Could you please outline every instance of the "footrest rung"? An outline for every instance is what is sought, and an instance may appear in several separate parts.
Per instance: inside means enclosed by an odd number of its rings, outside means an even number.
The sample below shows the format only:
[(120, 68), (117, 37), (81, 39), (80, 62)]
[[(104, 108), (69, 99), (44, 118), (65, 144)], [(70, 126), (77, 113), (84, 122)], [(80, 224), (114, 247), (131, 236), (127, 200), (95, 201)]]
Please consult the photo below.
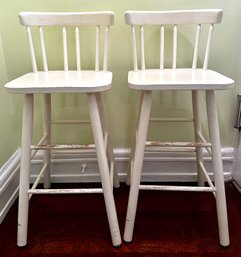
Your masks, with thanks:
[(91, 193), (103, 193), (103, 189), (101, 188), (84, 188), (82, 189), (29, 189), (28, 192), (30, 194), (72, 194)]
[(172, 147), (168, 146), (170, 147), (160, 146), (146, 146), (145, 151), (148, 152), (158, 151), (161, 152), (195, 152), (196, 150), (196, 148), (194, 147)]
[(146, 146), (151, 146), (172, 147), (211, 147), (211, 143), (205, 142), (204, 143), (200, 142), (170, 142), (154, 141), (147, 141), (146, 144)]
[(141, 190), (145, 190), (168, 191), (186, 191), (203, 192), (215, 192), (216, 190), (216, 188), (214, 187), (207, 187), (189, 186), (176, 186), (158, 185), (140, 185), (139, 188)]
[(76, 145), (58, 145), (53, 144), (49, 145), (37, 145), (31, 146), (31, 150), (50, 150), (48, 149), (57, 150), (69, 150), (86, 149), (95, 149), (95, 145), (94, 144), (82, 145), (74, 144)]

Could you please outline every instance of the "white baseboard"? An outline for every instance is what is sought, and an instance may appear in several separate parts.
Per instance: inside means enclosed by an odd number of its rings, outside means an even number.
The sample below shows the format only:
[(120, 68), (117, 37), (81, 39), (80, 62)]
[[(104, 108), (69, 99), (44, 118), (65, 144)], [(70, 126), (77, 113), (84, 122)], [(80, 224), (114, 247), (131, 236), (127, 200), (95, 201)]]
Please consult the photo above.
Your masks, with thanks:
[[(145, 155), (142, 177), (142, 181), (157, 182), (163, 182), (167, 181), (172, 182), (196, 181), (196, 171), (195, 157), (193, 153), (162, 153), (150, 152)], [(75, 153), (66, 153), (52, 153), (51, 181), (54, 183), (69, 183), (92, 182), (98, 182), (99, 180), (97, 160), (94, 153), (85, 153), (81, 152)], [(20, 150), (18, 150), (0, 170), (0, 224), (17, 197), (18, 191), (19, 168), (20, 156)], [(115, 149), (115, 155), (119, 177), (121, 182), (125, 182), (126, 173), (128, 166), (129, 149)], [(225, 180), (231, 180), (231, 167), (233, 160), (233, 148), (222, 148), (222, 156), (224, 167), (224, 172)], [(33, 159), (32, 164), (31, 181), (33, 181), (41, 167), (42, 161), (42, 156), (41, 152)], [(204, 155), (207, 170), (211, 173), (211, 162), (210, 157)], [(86, 170), (83, 171), (83, 165), (86, 165)]]
[(18, 149), (13, 155), (0, 170), (0, 225), (8, 212), (15, 200), (17, 199), (18, 195), (19, 172), (20, 161), (20, 149)]

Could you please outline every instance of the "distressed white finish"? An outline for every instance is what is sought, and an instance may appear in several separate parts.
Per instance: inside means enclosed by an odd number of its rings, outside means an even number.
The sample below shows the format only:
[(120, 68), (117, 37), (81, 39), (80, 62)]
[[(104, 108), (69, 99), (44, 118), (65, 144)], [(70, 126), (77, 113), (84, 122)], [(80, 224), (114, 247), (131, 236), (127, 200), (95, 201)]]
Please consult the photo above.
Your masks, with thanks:
[[(145, 156), (141, 181), (163, 182), (178, 181), (190, 182), (196, 181), (198, 175), (194, 172), (195, 162), (195, 155), (191, 152), (186, 153), (180, 152), (172, 152), (171, 157), (169, 153), (161, 153), (152, 151), (147, 153)], [(87, 152), (83, 151), (68, 153), (64, 153), (59, 151), (52, 154), (51, 177), (51, 182), (56, 183), (71, 183), (90, 182), (100, 182), (98, 165), (95, 153), (92, 151)], [(3, 166), (0, 170), (0, 224), (4, 219), (9, 210), (14, 203), (18, 195), (20, 156), (20, 148), (14, 154)], [(128, 166), (130, 150), (126, 148), (119, 149), (114, 149), (116, 164), (120, 181), (124, 182), (126, 178), (126, 173)], [(224, 174), (226, 180), (230, 180), (231, 176), (230, 172), (233, 164), (233, 148), (222, 148), (222, 158), (224, 166)], [(31, 163), (31, 171), (30, 180), (33, 184), (37, 176), (42, 165), (43, 152), (38, 152)], [(209, 175), (212, 174), (212, 163), (208, 155), (204, 153), (205, 164)], [(83, 173), (81, 169), (85, 165), (86, 170)]]
[[(127, 11), (125, 14), (125, 22), (131, 26), (132, 34), (133, 59), (134, 69), (128, 73), (128, 79), (129, 87), (141, 91), (140, 110), (137, 128), (135, 132), (135, 142), (132, 148), (131, 155), (130, 173), (127, 179), (127, 183), (131, 185), (128, 204), (124, 236), (124, 240), (128, 242), (132, 240), (137, 206), (139, 189), (148, 190), (173, 190), (188, 191), (213, 192), (216, 199), (220, 244), (224, 246), (229, 246), (229, 236), (222, 164), (217, 112), (215, 103), (214, 90), (229, 89), (233, 87), (234, 81), (213, 70), (208, 70), (208, 63), (210, 52), (214, 26), (215, 23), (220, 23), (222, 18), (222, 11), (218, 9), (212, 10), (149, 11)], [(145, 150), (147, 152), (148, 148), (169, 152), (177, 151), (188, 152), (193, 151), (196, 155), (196, 164), (198, 176), (198, 186), (192, 187), (180, 186), (140, 185)], [(192, 92), (193, 117), (162, 118), (150, 117), (152, 100), (152, 94), (161, 90), (183, 90)], [(194, 142), (162, 142), (158, 139), (153, 142), (147, 142), (147, 136), (149, 122), (194, 122)], [(157, 33), (160, 33), (158, 40), (160, 55), (159, 69), (151, 68), (150, 70), (145, 59), (144, 32), (151, 25), (155, 25)], [(194, 39), (185, 39), (189, 42), (193, 42), (192, 59), (190, 68), (182, 67), (178, 67), (178, 53), (179, 33), (184, 37), (188, 36), (181, 33), (186, 24), (194, 26)], [(206, 91), (208, 124), (210, 137), (210, 142), (203, 137), (201, 130), (201, 123), (202, 119), (199, 106), (200, 90)], [(166, 52), (164, 42), (166, 30), (166, 24), (168, 28), (169, 35), (172, 34), (172, 59), (171, 68), (166, 68), (165, 57)], [(213, 163), (214, 181), (214, 185), (211, 180), (204, 164), (203, 152), (202, 148), (206, 148), (211, 155)], [(202, 32), (202, 26), (208, 26), (202, 67), (198, 69), (199, 49)], [(137, 49), (140, 49), (140, 58), (138, 61), (138, 53)], [(140, 40), (135, 36), (140, 34)], [(208, 187), (203, 183), (207, 181)], [(136, 32), (139, 26), (140, 32)], [(138, 67), (139, 62), (141, 64), (139, 69)], [(189, 36), (193, 33), (187, 33)]]
[[(121, 243), (121, 239), (112, 189), (113, 191), (113, 185), (118, 188), (119, 184), (116, 169), (113, 151), (109, 136), (104, 112), (103, 101), (100, 93), (111, 88), (112, 78), (112, 73), (107, 70), (109, 27), (114, 21), (114, 16), (112, 12), (93, 12), (83, 13), (79, 12), (71, 13), (45, 13), (23, 12), (19, 14), (21, 24), (27, 26), (27, 32), (33, 71), (4, 85), (8, 91), (12, 93), (20, 93), (25, 95), (23, 115), (21, 163), (19, 193), (18, 232), (18, 246), (23, 246), (27, 244), (28, 211), (29, 207), (29, 199), (33, 194), (46, 193), (68, 193), (103, 193), (105, 202), (113, 246), (119, 246)], [(52, 123), (59, 124), (69, 124), (90, 123), (94, 136), (94, 144), (90, 145), (51, 145), (51, 93), (86, 93), (90, 112), (90, 122), (84, 119), (75, 121), (71, 120), (57, 120)], [(79, 149), (90, 151), (88, 150), (95, 148), (96, 151), (102, 188), (96, 189), (58, 189), (54, 190), (50, 189), (51, 154), (52, 150), (66, 150), (71, 151)], [(55, 42), (62, 47), (63, 63), (63, 70), (51, 70), (48, 61), (48, 52), (45, 33), (49, 26), (57, 26), (62, 37), (62, 42)], [(82, 49), (80, 37), (84, 34), (84, 30), (81, 30), (86, 24), (90, 30), (96, 27), (96, 44), (94, 49), (95, 53), (95, 69), (91, 70), (83, 70), (82, 66), (81, 53), (86, 50)], [(37, 146), (31, 146), (33, 130), (34, 96), (37, 93), (43, 93), (43, 137)], [(40, 149), (44, 150), (43, 165), (31, 189), (29, 189), (30, 180), (30, 165), (31, 159)], [(43, 71), (39, 71), (36, 49), (33, 30), (32, 26), (36, 26), (39, 31), (40, 49), (43, 67)], [(70, 70), (70, 57), (68, 50), (73, 44), (76, 52), (76, 70)], [(36, 189), (40, 181), (44, 178), (44, 189)], [(69, 37), (69, 32), (74, 31), (74, 37)], [(100, 65), (103, 53), (103, 67)], [(74, 44), (69, 40), (74, 39)], [(100, 37), (103, 31), (104, 36)]]

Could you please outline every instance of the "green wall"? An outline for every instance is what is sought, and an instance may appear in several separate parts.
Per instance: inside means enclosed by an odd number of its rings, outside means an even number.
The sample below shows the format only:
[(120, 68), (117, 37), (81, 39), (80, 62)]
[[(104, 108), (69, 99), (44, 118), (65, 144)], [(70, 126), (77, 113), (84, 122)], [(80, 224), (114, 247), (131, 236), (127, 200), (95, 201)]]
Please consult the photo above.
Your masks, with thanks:
[[(115, 24), (111, 31), (111, 38), (109, 68), (114, 73), (113, 88), (104, 95), (114, 147), (129, 147), (132, 129), (133, 129), (137, 97), (137, 92), (127, 89), (127, 72), (132, 67), (130, 44), (130, 32), (128, 27), (124, 25), (123, 14), (127, 9), (146, 10), (156, 10), (202, 8), (222, 8), (224, 12), (223, 23), (215, 28), (215, 38), (212, 55), (210, 61), (210, 67), (219, 71), (235, 80), (237, 85), (234, 90), (217, 92), (222, 146), (233, 146), (233, 113), (235, 106), (236, 94), (239, 90), (241, 71), (240, 43), (241, 39), (240, 18), (241, 0), (228, 1), (224, 0), (148, 0), (87, 0), (10, 0), (6, 1), (0, 0), (0, 116), (1, 120), (0, 131), (0, 165), (1, 167), (20, 145), (22, 96), (18, 95), (11, 95), (6, 93), (3, 86), (6, 81), (13, 79), (31, 70), (30, 57), (29, 59), (25, 30), (19, 24), (17, 15), (21, 11), (87, 11), (110, 10), (115, 11)], [(179, 115), (191, 113), (186, 94), (168, 92), (154, 97), (153, 112), (167, 114)], [(55, 105), (53, 111), (54, 115), (72, 116), (81, 114), (85, 115), (87, 111), (82, 102), (83, 97), (72, 95), (66, 96), (58, 95), (53, 98)], [(82, 129), (69, 127), (53, 127), (53, 141), (63, 143), (68, 141), (75, 142), (82, 135), (81, 143), (87, 143), (92, 140), (86, 126)], [(191, 127), (187, 124), (172, 127), (167, 123), (160, 129), (155, 125), (150, 127), (149, 136), (154, 138), (157, 132), (161, 132), (165, 139), (186, 140), (190, 135)], [(40, 121), (42, 117), (41, 106), (41, 99), (38, 95), (36, 101), (37, 107), (35, 123), (36, 133), (34, 137), (35, 142), (41, 133), (41, 125)], [(174, 107), (170, 107), (169, 100), (175, 103)], [(184, 130), (185, 139), (181, 134), (180, 130)], [(177, 94), (181, 100), (175, 101)], [(206, 128), (204, 123), (204, 132)]]

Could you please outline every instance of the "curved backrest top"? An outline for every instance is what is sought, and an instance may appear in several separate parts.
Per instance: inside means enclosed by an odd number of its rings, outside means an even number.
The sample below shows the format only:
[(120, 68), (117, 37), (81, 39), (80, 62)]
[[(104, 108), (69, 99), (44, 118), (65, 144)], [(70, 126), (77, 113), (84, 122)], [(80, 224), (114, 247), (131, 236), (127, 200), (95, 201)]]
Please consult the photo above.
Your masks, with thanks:
[(154, 25), (177, 24), (209, 24), (220, 23), (222, 19), (222, 15), (223, 13), (221, 9), (197, 9), (193, 10), (185, 10), (163, 11), (129, 11), (125, 12), (125, 20), (126, 24), (131, 25)]
[(101, 11), (99, 12), (20, 12), (19, 14), (20, 24), (27, 26), (77, 26), (81, 25), (108, 26), (114, 24), (114, 13), (110, 11)]

